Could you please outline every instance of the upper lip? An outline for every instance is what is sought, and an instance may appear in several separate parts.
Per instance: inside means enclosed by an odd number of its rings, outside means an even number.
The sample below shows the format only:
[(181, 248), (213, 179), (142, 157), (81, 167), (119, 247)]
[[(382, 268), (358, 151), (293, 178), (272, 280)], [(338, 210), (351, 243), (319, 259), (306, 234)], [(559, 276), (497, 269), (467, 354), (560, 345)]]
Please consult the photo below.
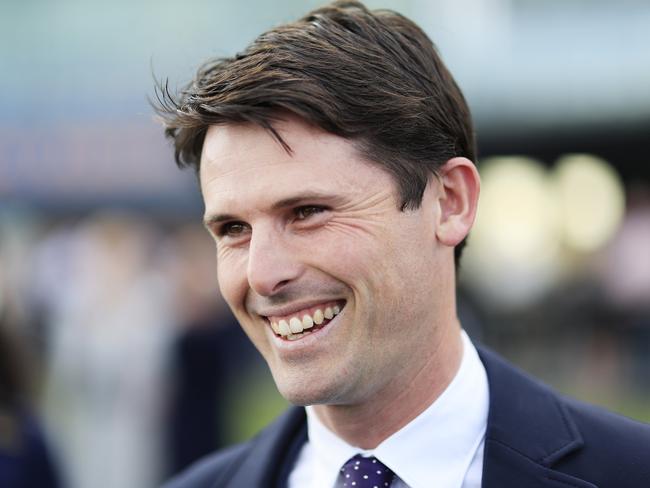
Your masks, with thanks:
[(334, 301), (340, 302), (344, 301), (342, 299), (332, 298), (327, 298), (325, 299), (319, 299), (306, 302), (285, 305), (281, 307), (270, 308), (257, 311), (258, 315), (262, 316), (266, 318), (273, 316), (278, 317), (291, 315), (306, 309), (313, 307), (317, 305)]

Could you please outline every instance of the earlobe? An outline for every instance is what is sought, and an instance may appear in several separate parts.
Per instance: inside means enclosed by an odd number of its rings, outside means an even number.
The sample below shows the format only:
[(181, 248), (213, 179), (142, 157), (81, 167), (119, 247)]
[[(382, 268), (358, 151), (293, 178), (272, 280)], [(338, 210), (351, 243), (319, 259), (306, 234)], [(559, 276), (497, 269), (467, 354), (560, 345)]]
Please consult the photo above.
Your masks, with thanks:
[(438, 240), (445, 245), (452, 247), (460, 243), (468, 234), (473, 224), (475, 219), (480, 189), (480, 179), (474, 163), (463, 157), (457, 157), (449, 160), (439, 170), (440, 191), (439, 200), (440, 215), (436, 233)]

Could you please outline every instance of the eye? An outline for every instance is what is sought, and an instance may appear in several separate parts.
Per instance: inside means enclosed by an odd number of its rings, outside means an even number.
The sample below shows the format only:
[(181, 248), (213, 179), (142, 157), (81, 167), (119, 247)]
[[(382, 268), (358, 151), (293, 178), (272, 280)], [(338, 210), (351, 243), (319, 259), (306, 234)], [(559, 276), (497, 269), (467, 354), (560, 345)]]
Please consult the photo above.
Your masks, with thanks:
[(242, 222), (234, 221), (225, 223), (218, 229), (218, 235), (222, 237), (236, 237), (240, 236), (247, 231), (248, 225)]
[(313, 205), (307, 205), (305, 206), (301, 206), (294, 209), (294, 213), (297, 220), (304, 220), (316, 214), (323, 212), (325, 209), (324, 207)]

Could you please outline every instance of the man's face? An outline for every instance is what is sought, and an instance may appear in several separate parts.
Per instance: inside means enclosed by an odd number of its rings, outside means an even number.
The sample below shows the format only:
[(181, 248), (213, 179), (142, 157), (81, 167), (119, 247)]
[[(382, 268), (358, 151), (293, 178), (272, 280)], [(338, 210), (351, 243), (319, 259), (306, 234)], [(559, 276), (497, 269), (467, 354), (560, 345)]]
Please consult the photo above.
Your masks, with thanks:
[(263, 129), (247, 124), (210, 127), (204, 142), (200, 176), (207, 225), (217, 242), (218, 278), (221, 292), (247, 334), (267, 361), (279, 390), (288, 400), (298, 404), (353, 404), (367, 401), (396, 382), (407, 381), (426, 364), (436, 332), (439, 291), (447, 274), (438, 272), (452, 259), (453, 249), (437, 243), (435, 232), (439, 211), (437, 181), (429, 184), (419, 210), (399, 211), (400, 201), (393, 178), (378, 166), (364, 161), (350, 142), (290, 118), (275, 126), (292, 150), (290, 155)]

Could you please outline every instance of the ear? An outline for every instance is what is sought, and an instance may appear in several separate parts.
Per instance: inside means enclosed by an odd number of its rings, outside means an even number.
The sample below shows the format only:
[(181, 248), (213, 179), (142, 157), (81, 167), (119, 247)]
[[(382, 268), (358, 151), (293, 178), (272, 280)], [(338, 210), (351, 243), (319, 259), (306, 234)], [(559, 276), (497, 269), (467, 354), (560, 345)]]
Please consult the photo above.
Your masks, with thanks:
[(468, 234), (474, 222), (480, 189), (480, 179), (476, 167), (469, 159), (462, 157), (456, 157), (447, 161), (439, 170), (440, 191), (438, 198), (440, 212), (438, 225), (436, 229), (436, 237), (445, 245), (453, 247), (460, 243)]

